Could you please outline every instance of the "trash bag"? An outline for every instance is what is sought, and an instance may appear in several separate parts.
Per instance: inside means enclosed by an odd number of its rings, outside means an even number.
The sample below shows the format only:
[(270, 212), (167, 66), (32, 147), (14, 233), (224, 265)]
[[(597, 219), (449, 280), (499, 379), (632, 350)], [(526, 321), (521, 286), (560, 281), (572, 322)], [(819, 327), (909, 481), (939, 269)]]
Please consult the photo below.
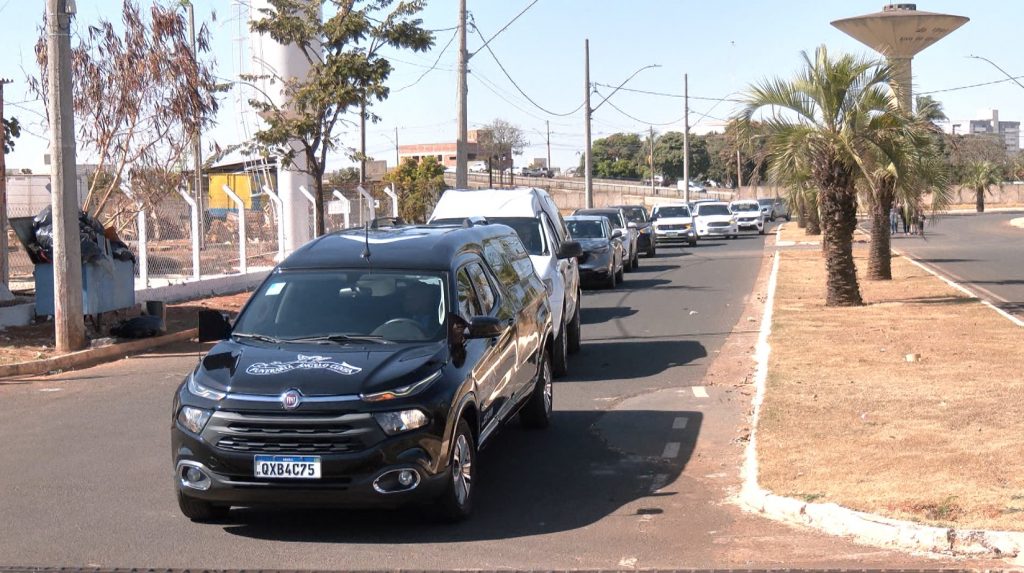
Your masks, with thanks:
[[(98, 220), (80, 209), (78, 215), (81, 258), (83, 262), (92, 263), (99, 262), (108, 258), (103, 249), (101, 240), (105, 237), (104, 228)], [(33, 220), (33, 233), (35, 240), (35, 244), (44, 255), (46, 260), (53, 260), (53, 240), (52, 209), (48, 205)], [(134, 256), (127, 258), (120, 258), (119, 260), (134, 260)]]
[(135, 262), (135, 257), (127, 244), (119, 240), (111, 241), (112, 256), (117, 260)]
[(166, 333), (166, 327), (164, 322), (160, 316), (143, 315), (138, 317), (125, 320), (112, 327), (110, 331), (111, 335), (123, 338), (130, 338), (134, 339), (152, 337), (158, 336)]

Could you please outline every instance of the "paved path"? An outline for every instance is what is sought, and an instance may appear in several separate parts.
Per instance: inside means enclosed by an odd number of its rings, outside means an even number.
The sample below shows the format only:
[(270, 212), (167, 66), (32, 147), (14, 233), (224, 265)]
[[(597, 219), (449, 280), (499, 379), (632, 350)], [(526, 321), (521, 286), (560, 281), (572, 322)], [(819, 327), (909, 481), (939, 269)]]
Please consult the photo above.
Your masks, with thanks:
[(749, 397), (732, 385), (705, 385), (705, 372), (740, 316), (762, 261), (763, 237), (747, 237), (732, 241), (710, 242), (693, 249), (660, 249), (657, 259), (645, 259), (618, 290), (588, 292), (583, 305), (584, 350), (571, 364), (571, 377), (556, 383), (554, 426), (542, 433), (509, 427), (480, 458), (481, 476), (475, 516), (468, 523), (441, 527), (417, 512), (271, 511), (234, 510), (227, 524), (194, 525), (179, 515), (171, 484), (169, 435), (172, 391), (196, 361), (196, 347), (188, 345), (56, 377), (0, 383), (0, 539), (0, 564), (132, 567), (332, 569), (421, 569), (492, 568), (515, 569), (731, 567), (934, 567), (959, 565), (887, 552), (777, 524), (743, 512), (725, 500), (738, 482), (739, 453)]

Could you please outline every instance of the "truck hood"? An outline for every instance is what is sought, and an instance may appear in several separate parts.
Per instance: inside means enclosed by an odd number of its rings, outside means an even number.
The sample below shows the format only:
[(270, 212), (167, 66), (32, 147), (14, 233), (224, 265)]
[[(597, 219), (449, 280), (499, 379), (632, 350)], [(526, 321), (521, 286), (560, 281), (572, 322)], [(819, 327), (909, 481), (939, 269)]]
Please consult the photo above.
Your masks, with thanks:
[(666, 225), (691, 224), (693, 223), (693, 217), (663, 217), (665, 218), (660, 218), (656, 221), (655, 226)]
[(449, 349), (446, 341), (415, 344), (362, 344), (354, 345), (245, 343), (229, 340), (218, 343), (201, 361), (195, 374), (202, 385), (224, 392), (277, 396), (290, 389), (299, 390), (304, 396), (353, 395), (383, 391), (412, 383), (436, 371), (448, 361)]
[(733, 216), (731, 215), (708, 215), (704, 216), (698, 216), (696, 219), (703, 223), (716, 222), (732, 222)]

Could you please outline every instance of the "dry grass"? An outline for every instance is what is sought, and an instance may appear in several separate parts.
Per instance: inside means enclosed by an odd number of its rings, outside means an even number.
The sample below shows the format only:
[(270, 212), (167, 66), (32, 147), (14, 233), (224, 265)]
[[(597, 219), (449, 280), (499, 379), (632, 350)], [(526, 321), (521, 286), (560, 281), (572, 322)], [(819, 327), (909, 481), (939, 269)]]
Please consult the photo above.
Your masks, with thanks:
[(821, 239), (821, 235), (807, 235), (804, 229), (798, 227), (796, 221), (783, 223), (779, 239), (782, 245), (791, 244), (820, 244)]
[[(759, 431), (759, 453), (763, 486), (777, 493), (819, 502), (834, 502), (855, 509), (940, 525), (993, 529), (1024, 530), (1024, 331), (974, 300), (966, 298), (899, 256), (893, 260), (894, 281), (860, 283), (867, 305), (859, 308), (824, 308), (824, 271), (820, 253), (806, 250), (782, 253), (776, 304), (768, 385)], [(907, 354), (921, 355), (920, 362), (907, 362)], [(866, 259), (858, 257), (859, 269), (866, 269)]]

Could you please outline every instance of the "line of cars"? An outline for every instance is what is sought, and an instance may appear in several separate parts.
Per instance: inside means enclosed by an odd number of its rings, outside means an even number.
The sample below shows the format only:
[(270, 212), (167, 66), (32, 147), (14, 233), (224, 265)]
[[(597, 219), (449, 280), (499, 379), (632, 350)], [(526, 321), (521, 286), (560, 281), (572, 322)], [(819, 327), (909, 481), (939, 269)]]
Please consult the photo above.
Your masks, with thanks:
[(567, 373), (568, 355), (581, 349), (579, 258), (584, 254), (549, 195), (540, 189), (446, 191), (436, 206), (428, 224), (344, 230), (314, 239), (281, 262), (250, 298), (234, 322), (212, 310), (199, 315), (199, 339), (216, 343), (185, 378), (174, 395), (171, 420), (173, 475), (180, 511), (195, 522), (225, 519), (231, 507), (273, 505), (366, 507), (427, 504), (448, 520), (469, 517), (476, 494), (479, 461), (476, 455), (508, 421), (518, 418), (527, 428), (547, 427), (553, 408), (553, 378)]

